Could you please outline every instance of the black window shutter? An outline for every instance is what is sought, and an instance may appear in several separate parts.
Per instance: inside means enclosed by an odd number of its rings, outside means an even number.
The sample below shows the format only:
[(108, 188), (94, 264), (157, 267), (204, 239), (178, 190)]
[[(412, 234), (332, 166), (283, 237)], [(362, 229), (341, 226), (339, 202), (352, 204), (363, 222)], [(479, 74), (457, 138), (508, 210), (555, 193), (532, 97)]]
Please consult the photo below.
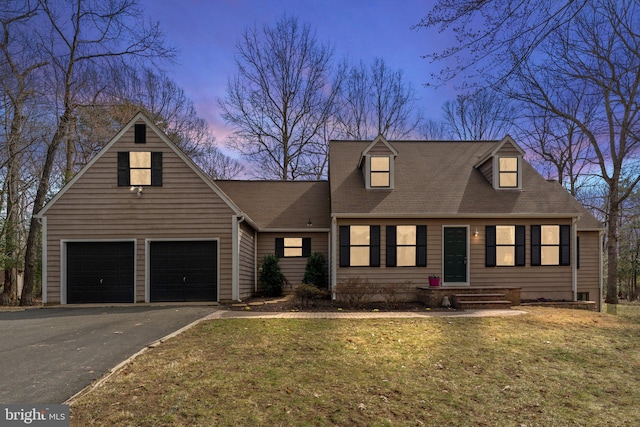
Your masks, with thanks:
[(146, 124), (135, 124), (134, 127), (134, 142), (137, 144), (142, 144), (146, 143)]
[(496, 267), (496, 226), (485, 226), (485, 263), (486, 267)]
[(576, 251), (577, 263), (576, 268), (579, 269), (580, 269), (580, 237), (577, 237), (577, 243)]
[(396, 226), (386, 226), (386, 267), (395, 267), (397, 264), (396, 246), (397, 242), (396, 235)]
[(525, 266), (526, 249), (525, 244), (525, 235), (526, 231), (524, 225), (517, 225), (515, 228), (515, 266)]
[(118, 152), (118, 163), (117, 170), (118, 182), (118, 186), (130, 186), (130, 176), (129, 165), (130, 167), (129, 158), (129, 152)]
[(559, 265), (566, 266), (570, 265), (570, 244), (571, 236), (570, 225), (560, 225), (560, 256)]
[(421, 267), (427, 267), (427, 225), (420, 225), (416, 227), (416, 266)]
[(340, 243), (339, 241), (340, 249), (340, 267), (350, 267), (350, 226), (339, 226), (339, 233)]
[(275, 241), (275, 254), (280, 258), (284, 257), (284, 238), (276, 238)]
[(151, 186), (162, 186), (162, 152), (152, 152), (151, 161)]
[(379, 224), (374, 226), (370, 226), (370, 267), (380, 267), (380, 228)]
[(310, 257), (311, 253), (311, 238), (303, 238), (302, 241), (302, 256), (305, 257)]
[(541, 225), (531, 225), (531, 266), (541, 266)]

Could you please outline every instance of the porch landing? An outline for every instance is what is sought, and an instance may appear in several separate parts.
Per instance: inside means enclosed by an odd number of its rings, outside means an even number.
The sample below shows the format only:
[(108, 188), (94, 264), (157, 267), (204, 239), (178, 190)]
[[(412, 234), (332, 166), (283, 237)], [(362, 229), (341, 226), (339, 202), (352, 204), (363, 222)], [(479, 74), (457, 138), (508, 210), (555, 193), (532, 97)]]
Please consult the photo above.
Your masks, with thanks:
[(418, 296), (418, 300), (422, 302), (430, 308), (441, 307), (443, 299), (446, 296), (453, 307), (458, 309), (503, 308), (520, 305), (521, 301), (521, 287), (488, 287), (466, 286), (442, 286), (436, 287), (426, 286), (417, 288)]

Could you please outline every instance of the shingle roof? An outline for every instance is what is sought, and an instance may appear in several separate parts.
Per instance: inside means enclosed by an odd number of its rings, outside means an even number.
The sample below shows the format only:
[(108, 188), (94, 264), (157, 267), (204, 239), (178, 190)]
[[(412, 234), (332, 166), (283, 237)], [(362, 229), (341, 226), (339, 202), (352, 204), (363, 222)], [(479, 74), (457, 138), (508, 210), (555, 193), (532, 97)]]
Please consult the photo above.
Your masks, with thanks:
[(258, 226), (261, 230), (268, 229), (300, 229), (307, 228), (307, 223), (311, 220), (312, 228), (329, 228), (330, 222), (329, 184), (325, 181), (223, 181), (214, 181), (223, 192), (233, 200), (239, 208), (247, 214)]
[(488, 214), (498, 216), (524, 216), (583, 215), (578, 228), (602, 228), (601, 224), (560, 185), (546, 180), (524, 160), (522, 171), (523, 175), (522, 190), (495, 190), (479, 170), (474, 167), (478, 161), (494, 148), (499, 141), (466, 142), (438, 141), (389, 141), (398, 152), (394, 166), (395, 182), (393, 190), (366, 190), (361, 170), (358, 165), (362, 151), (371, 141), (331, 141), (330, 146), (330, 159), (331, 213), (338, 215), (361, 214), (387, 216), (480, 216)]

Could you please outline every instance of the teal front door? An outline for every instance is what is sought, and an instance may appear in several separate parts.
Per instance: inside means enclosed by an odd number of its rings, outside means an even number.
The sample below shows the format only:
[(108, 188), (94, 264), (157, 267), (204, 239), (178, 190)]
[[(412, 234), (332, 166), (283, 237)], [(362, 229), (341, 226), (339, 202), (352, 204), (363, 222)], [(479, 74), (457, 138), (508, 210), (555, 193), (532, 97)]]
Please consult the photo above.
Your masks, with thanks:
[(467, 227), (444, 227), (444, 283), (467, 283)]

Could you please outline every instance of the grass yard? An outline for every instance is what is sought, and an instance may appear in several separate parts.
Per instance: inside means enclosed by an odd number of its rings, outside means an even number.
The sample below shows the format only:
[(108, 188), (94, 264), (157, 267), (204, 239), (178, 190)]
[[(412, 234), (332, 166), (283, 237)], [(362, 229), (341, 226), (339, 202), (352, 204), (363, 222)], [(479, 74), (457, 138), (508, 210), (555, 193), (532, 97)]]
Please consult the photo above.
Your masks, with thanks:
[(147, 352), (96, 389), (73, 402), (71, 425), (153, 426), (168, 425), (201, 426), (619, 426), (640, 426), (640, 306), (618, 306), (618, 316), (583, 311), (527, 307), (528, 315), (500, 318), (448, 318), (352, 320), (244, 319), (218, 320), (204, 323)]

